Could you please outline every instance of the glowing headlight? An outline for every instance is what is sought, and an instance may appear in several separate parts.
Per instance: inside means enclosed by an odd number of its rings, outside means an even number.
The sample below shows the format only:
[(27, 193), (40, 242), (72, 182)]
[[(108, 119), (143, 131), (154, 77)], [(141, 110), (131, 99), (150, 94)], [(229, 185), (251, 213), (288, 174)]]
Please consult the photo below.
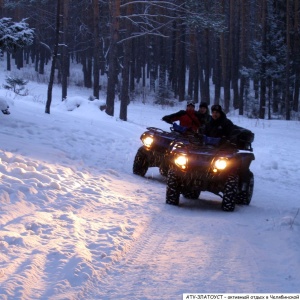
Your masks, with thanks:
[(142, 141), (145, 146), (149, 148), (149, 146), (150, 148), (153, 142), (153, 137), (149, 136), (148, 136), (144, 138), (143, 139)]
[(188, 160), (186, 156), (182, 155), (178, 156), (175, 159), (175, 164), (182, 169), (186, 169)]
[(214, 167), (218, 170), (223, 170), (227, 167), (227, 163), (228, 163), (227, 159), (224, 158), (220, 158), (216, 160), (214, 164)]

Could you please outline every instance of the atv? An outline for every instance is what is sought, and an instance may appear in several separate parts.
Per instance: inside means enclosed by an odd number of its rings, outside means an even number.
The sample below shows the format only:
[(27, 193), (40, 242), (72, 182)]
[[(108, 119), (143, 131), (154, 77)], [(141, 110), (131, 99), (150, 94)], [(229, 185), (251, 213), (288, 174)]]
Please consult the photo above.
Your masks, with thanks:
[(170, 128), (170, 132), (165, 131), (161, 129), (154, 127), (148, 127), (146, 132), (143, 133), (140, 138), (143, 144), (138, 150), (135, 156), (133, 164), (133, 173), (137, 175), (144, 176), (148, 170), (149, 167), (158, 167), (161, 175), (166, 177), (168, 173), (169, 167), (169, 162), (168, 157), (170, 153), (170, 145), (174, 140), (179, 139), (184, 140), (194, 136), (195, 134), (190, 131), (185, 127), (179, 125), (173, 122), (173, 126)]
[(251, 144), (254, 139), (254, 135), (251, 131), (235, 125), (234, 130), (229, 141), (218, 138), (212, 138), (204, 135), (196, 142), (187, 141), (178, 139), (173, 141), (170, 146), (171, 148), (169, 156), (169, 169), (167, 177), (166, 200), (166, 204), (179, 205), (180, 194), (189, 199), (198, 199), (202, 190), (216, 194), (222, 198), (222, 209), (225, 211), (234, 211), (236, 204), (250, 205), (254, 186), (254, 176), (250, 169), (250, 164), (255, 158)]

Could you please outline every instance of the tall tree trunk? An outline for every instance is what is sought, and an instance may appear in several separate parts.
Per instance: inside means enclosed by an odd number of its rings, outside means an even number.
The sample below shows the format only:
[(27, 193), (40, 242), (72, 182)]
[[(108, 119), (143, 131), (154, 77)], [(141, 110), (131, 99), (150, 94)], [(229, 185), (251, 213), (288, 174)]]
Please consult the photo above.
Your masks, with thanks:
[(272, 81), (270, 77), (269, 76), (267, 80), (268, 92), (268, 118), (270, 121), (271, 117), (271, 111), (272, 103), (271, 105), (272, 89)]
[(278, 81), (279, 81), (278, 79), (274, 79), (273, 82), (273, 88), (272, 92), (273, 92), (272, 98), (273, 98), (272, 106), (272, 110), (274, 113), (278, 113), (279, 111), (279, 106), (280, 94), (279, 89), (280, 91), (280, 85)]
[(4, 14), (4, 0), (0, 0), (0, 18), (3, 18)]
[[(139, 51), (135, 46), (135, 42), (134, 38), (131, 42), (131, 53), (129, 53), (130, 59), (130, 63), (129, 68), (130, 72), (129, 79), (129, 92), (135, 93), (134, 92), (135, 87), (136, 71), (136, 65), (135, 63), (137, 58), (135, 56), (137, 51)], [(138, 83), (138, 78), (137, 81)], [(130, 103), (130, 98), (129, 101)]]
[(136, 49), (137, 49), (136, 54), (137, 55), (132, 56), (132, 62), (135, 66), (135, 70), (134, 74), (135, 76), (136, 82), (138, 85), (141, 81), (143, 72), (143, 69), (145, 61), (145, 56), (143, 55), (145, 52), (144, 42), (144, 38), (142, 38), (133, 41), (133, 48)]
[(189, 83), (188, 90), (189, 88), (188, 96), (189, 94), (194, 103), (198, 103), (199, 101), (199, 76), (198, 65), (197, 52), (197, 48), (196, 35), (195, 30), (192, 30), (190, 37), (190, 48), (189, 67), (190, 69), (189, 74), (190, 74), (189, 79)]
[(158, 93), (157, 98), (158, 96), (158, 101), (160, 104), (164, 104), (168, 96), (167, 94), (166, 75), (166, 61), (165, 42), (165, 38), (161, 37), (158, 39), (161, 40), (158, 47), (159, 47), (159, 56), (158, 54), (159, 60), (159, 69), (158, 88)]
[[(39, 54), (39, 61), (38, 70), (39, 74), (42, 74), (43, 75), (45, 71), (45, 58), (46, 54), (44, 49), (40, 49)], [(44, 47), (39, 47), (42, 48)], [(38, 58), (37, 59), (38, 61)]]
[(35, 66), (35, 72), (38, 72), (39, 70), (39, 59), (40, 51), (36, 51), (36, 52), (33, 58)]
[(204, 55), (204, 97), (203, 101), (209, 104), (210, 102), (210, 91), (209, 87), (210, 79), (210, 52), (209, 39), (210, 33), (208, 28), (205, 28), (204, 31)]
[(91, 57), (87, 51), (86, 51), (81, 54), (81, 59), (83, 75), (84, 83), (84, 87), (88, 88), (92, 88), (92, 62)]
[(61, 71), (62, 97), (62, 101), (66, 99), (67, 97), (67, 91), (69, 72), (69, 62), (68, 33), (69, 11), (69, 0), (64, 0), (62, 4), (62, 14), (63, 18), (62, 23), (62, 43), (61, 54), (62, 52), (61, 59)]
[[(225, 31), (221, 33), (220, 42), (221, 59), (222, 73), (222, 79), (224, 91), (224, 111), (227, 112), (229, 111), (230, 101), (230, 74), (229, 55), (229, 51), (228, 46), (229, 40), (228, 35)], [(225, 8), (226, 2), (223, 0), (221, 1), (222, 9), (222, 13), (225, 14)]]
[(11, 55), (7, 50), (6, 62), (7, 68), (6, 66), (7, 70), (7, 71), (11, 71)]
[(110, 40), (109, 59), (108, 64), (109, 62), (108, 79), (107, 87), (106, 108), (106, 113), (111, 116), (114, 116), (114, 111), (115, 89), (117, 84), (118, 68), (117, 62), (118, 56), (118, 47), (117, 43), (119, 39), (119, 27), (120, 5), (120, 0), (109, 0), (110, 20)]
[[(124, 56), (122, 74), (121, 98), (120, 109), (120, 119), (124, 121), (127, 121), (127, 107), (129, 103), (129, 80), (130, 64), (132, 48), (132, 39), (128, 39), (124, 42), (123, 46), (124, 50)], [(130, 37), (131, 35), (131, 22), (126, 19), (125, 22), (126, 33), (126, 37)], [(131, 15), (133, 11), (133, 7), (132, 4), (128, 4), (127, 7), (126, 11), (126, 15)]]
[(198, 62), (196, 57), (195, 66), (195, 74), (194, 83), (193, 102), (198, 103), (199, 101), (199, 77)]
[[(264, 120), (265, 116), (266, 104), (266, 65), (265, 61), (263, 61), (261, 67), (261, 73), (262, 75), (260, 81), (260, 95), (259, 114), (259, 118)], [(266, 50), (267, 44), (267, 0), (262, 0), (262, 22), (261, 20), (262, 28), (262, 57), (265, 58), (267, 53), (267, 48)]]
[(148, 71), (149, 69), (150, 90), (151, 92), (155, 92), (155, 82), (157, 78), (157, 63), (155, 57), (155, 43), (154, 36), (150, 36), (149, 41), (149, 62)]
[(189, 53), (189, 64), (188, 62), (189, 68), (188, 88), (188, 95), (191, 100), (193, 97), (195, 81), (196, 71), (197, 58), (196, 45), (196, 41), (195, 30), (193, 29), (191, 29), (189, 37), (190, 41), (189, 46), (190, 44)]
[(198, 32), (197, 35), (196, 43), (197, 55), (197, 61), (198, 77), (200, 88), (200, 101), (203, 102), (204, 102), (206, 97), (205, 90), (205, 85), (204, 70), (203, 66), (204, 62), (204, 51), (202, 43), (200, 42), (202, 39), (202, 32)]
[(186, 70), (185, 48), (185, 31), (186, 29), (184, 24), (180, 24), (180, 29), (181, 29), (178, 33), (178, 37), (177, 52), (178, 50), (177, 60), (176, 65), (177, 63), (178, 83), (178, 95), (179, 101), (184, 101), (185, 99), (185, 94)]
[[(213, 65), (212, 63), (213, 70), (212, 79), (214, 86), (214, 98), (213, 103), (218, 104), (220, 103), (221, 93), (222, 76), (221, 71), (221, 61), (220, 42), (220, 38), (218, 33), (214, 33), (213, 40), (214, 50), (212, 58), (213, 58)], [(220, 5), (216, 5), (215, 8), (215, 13), (217, 14), (221, 14), (222, 12), (222, 6)]]
[(287, 48), (286, 53), (286, 81), (285, 85), (286, 89), (285, 94), (285, 102), (286, 116), (286, 120), (290, 120), (291, 116), (290, 115), (290, 54), (291, 50), (290, 37), (290, 31), (291, 27), (290, 20), (290, 0), (286, 0), (286, 44)]
[(93, 22), (94, 48), (93, 57), (94, 61), (93, 70), (93, 79), (94, 77), (93, 84), (93, 94), (96, 99), (99, 99), (99, 94), (100, 86), (99, 88), (100, 82), (100, 74), (99, 76), (100, 66), (99, 62), (100, 56), (100, 42), (99, 21), (100, 20), (99, 13), (99, 0), (93, 0), (92, 4), (93, 10)]
[(238, 88), (239, 72), (239, 30), (240, 26), (239, 13), (239, 0), (230, 0), (230, 56), (231, 78), (231, 82), (233, 93), (233, 106), (236, 110), (239, 106), (239, 92)]
[(169, 73), (169, 79), (171, 83), (172, 88), (174, 92), (174, 96), (177, 97), (178, 93), (178, 88), (177, 84), (178, 82), (177, 78), (176, 63), (176, 58), (177, 50), (176, 52), (177, 46), (176, 48), (177, 42), (176, 35), (177, 27), (177, 23), (178, 22), (174, 21), (172, 23), (172, 29), (171, 36), (172, 34), (171, 43), (172, 43), (171, 50), (171, 61)]
[[(248, 0), (240, 0), (241, 12), (240, 10), (241, 20), (241, 32), (240, 41), (241, 39), (240, 46), (240, 66), (242, 67), (246, 67), (248, 66), (247, 61), (247, 29), (246, 27), (248, 23), (247, 21), (248, 11)], [(245, 76), (241, 75), (240, 81), (239, 104), (239, 115), (243, 115), (244, 113), (244, 103), (246, 79)]]
[(15, 53), (14, 52), (15, 63), (17, 67), (18, 70), (21, 70), (19, 69), (23, 68), (23, 49), (17, 49)]
[[(158, 88), (157, 99), (160, 104), (164, 104), (169, 100), (165, 100), (169, 98), (167, 84), (167, 80), (166, 76), (167, 72), (167, 63), (166, 42), (166, 38), (164, 37), (158, 37), (157, 40), (158, 41), (157, 45), (158, 53), (157, 58), (158, 56), (159, 71), (158, 84)], [(158, 8), (159, 19), (158, 19), (161, 24), (165, 23), (164, 15), (165, 16), (167, 12), (163, 7), (159, 7), (161, 8)], [(163, 35), (167, 35), (165, 29), (162, 29), (162, 33)]]
[(56, 19), (55, 37), (55, 41), (53, 55), (51, 68), (49, 80), (47, 95), (47, 99), (46, 103), (45, 112), (46, 113), (50, 114), (50, 108), (52, 100), (52, 90), (54, 81), (55, 69), (56, 62), (58, 54), (59, 37), (60, 33), (60, 0), (57, 0)]
[(214, 62), (213, 80), (215, 93), (214, 100), (215, 105), (220, 103), (221, 91), (222, 74), (221, 73), (221, 62), (220, 43), (220, 39), (217, 35), (215, 38), (214, 45), (215, 43)]
[(299, 0), (294, 0), (294, 55), (292, 56), (296, 57), (295, 62), (295, 87), (293, 103), (293, 110), (296, 112), (300, 111), (299, 110), (299, 99), (300, 79), (300, 58), (297, 59), (298, 52), (300, 48), (300, 27), (299, 17), (300, 11)]

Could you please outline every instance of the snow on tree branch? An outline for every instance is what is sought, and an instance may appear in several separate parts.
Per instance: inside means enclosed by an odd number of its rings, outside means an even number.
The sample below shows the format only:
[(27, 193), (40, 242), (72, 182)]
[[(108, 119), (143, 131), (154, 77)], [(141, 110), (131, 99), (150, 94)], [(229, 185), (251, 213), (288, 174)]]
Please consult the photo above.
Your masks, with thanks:
[(14, 22), (9, 18), (2, 18), (0, 21), (0, 49), (7, 51), (14, 51), (19, 48), (30, 45), (33, 43), (34, 34), (34, 30), (29, 28), (25, 18), (20, 22)]

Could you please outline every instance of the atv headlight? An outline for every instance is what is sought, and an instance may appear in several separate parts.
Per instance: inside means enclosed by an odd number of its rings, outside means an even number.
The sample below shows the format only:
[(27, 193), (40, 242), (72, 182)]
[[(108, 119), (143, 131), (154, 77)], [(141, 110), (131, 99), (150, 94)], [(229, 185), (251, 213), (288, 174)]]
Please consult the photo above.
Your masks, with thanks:
[(187, 168), (188, 158), (184, 155), (180, 155), (176, 157), (175, 160), (175, 164), (179, 167), (184, 170)]
[(213, 171), (216, 172), (218, 171), (216, 170), (224, 170), (227, 166), (228, 162), (227, 158), (221, 158), (217, 159), (214, 163), (214, 167)]
[(153, 138), (152, 136), (147, 136), (143, 138), (142, 141), (145, 146), (149, 148), (150, 148), (152, 144), (154, 139)]

